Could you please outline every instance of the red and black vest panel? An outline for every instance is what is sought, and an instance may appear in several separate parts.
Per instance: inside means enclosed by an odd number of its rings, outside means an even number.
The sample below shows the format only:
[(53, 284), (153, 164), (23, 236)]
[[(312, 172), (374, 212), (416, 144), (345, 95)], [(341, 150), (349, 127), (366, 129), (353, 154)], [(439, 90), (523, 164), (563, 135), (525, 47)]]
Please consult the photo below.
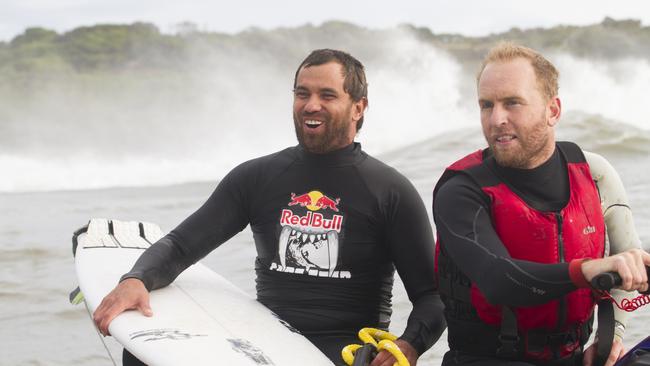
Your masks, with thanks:
[[(570, 197), (565, 207), (560, 212), (546, 212), (533, 208), (493, 171), (483, 160), (490, 151), (477, 151), (456, 162), (447, 168), (436, 188), (456, 174), (469, 174), (491, 201), (490, 213), (494, 228), (512, 258), (541, 263), (560, 263), (582, 258), (600, 258), (604, 255), (605, 239), (605, 226), (598, 192), (583, 153), (576, 144), (558, 141), (557, 146), (566, 162), (570, 188)], [(564, 297), (542, 305), (512, 308), (515, 315), (519, 336), (524, 340), (525, 356), (542, 360), (570, 355), (582, 346), (584, 334), (579, 334), (574, 341), (561, 344), (555, 349), (548, 347), (529, 347), (525, 343), (529, 333), (586, 332), (581, 330), (593, 317), (595, 300), (590, 289), (577, 289)], [(440, 284), (440, 291), (446, 304), (451, 303), (455, 309), (445, 314), (464, 322), (475, 320), (498, 329), (501, 324), (503, 307), (490, 304), (475, 284), (471, 283), (465, 287), (470, 293), (462, 293), (462, 282), (470, 282), (457, 273), (442, 273), (458, 271), (446, 256), (438, 240), (436, 247), (436, 270), (440, 282), (443, 277), (457, 283), (450, 285)], [(460, 314), (458, 302), (469, 301), (472, 314)], [(450, 340), (454, 335), (463, 336), (451, 329), (454, 323), (453, 319), (449, 324)]]

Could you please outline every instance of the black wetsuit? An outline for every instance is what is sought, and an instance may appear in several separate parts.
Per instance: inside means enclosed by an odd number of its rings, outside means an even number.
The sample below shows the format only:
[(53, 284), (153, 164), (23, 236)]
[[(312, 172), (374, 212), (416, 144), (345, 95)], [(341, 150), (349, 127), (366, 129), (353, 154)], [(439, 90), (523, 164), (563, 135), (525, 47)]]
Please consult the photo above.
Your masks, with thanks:
[[(506, 304), (512, 306), (528, 306), (546, 303), (577, 289), (569, 277), (569, 263), (548, 264), (512, 259), (496, 232), (492, 223), (490, 199), (468, 175), (457, 174), (440, 185), (436, 191), (433, 210), (439, 240), (449, 258), (462, 273), (496, 304)], [(510, 188), (530, 206), (538, 210), (550, 212), (561, 210), (568, 203), (570, 192), (566, 160), (557, 147), (550, 159), (535, 169), (520, 169), (500, 167), (488, 151), (483, 152), (485, 161)], [(443, 365), (470, 364), (480, 361), (482, 365), (496, 364), (501, 365), (512, 364), (496, 358), (471, 356), (462, 352), (450, 351), (445, 356)], [(447, 305), (446, 313), (451, 343), (455, 328), (461, 327), (463, 317), (476, 319), (476, 314), (459, 315)], [(519, 361), (511, 365), (523, 365)]]
[(403, 338), (421, 354), (437, 340), (445, 327), (441, 303), (434, 284), (433, 239), (430, 225), (421, 198), (408, 180), (396, 171), (363, 152), (359, 144), (353, 144), (343, 149), (327, 154), (310, 154), (298, 146), (244, 163), (234, 169), (224, 178), (204, 205), (143, 254), (126, 277), (140, 278), (150, 291), (172, 283), (178, 274), (250, 224), (256, 245), (257, 257), (255, 262), (257, 299), (306, 336), (330, 358), (340, 363), (340, 349), (348, 343), (358, 343), (356, 333), (360, 328), (370, 326), (387, 329), (391, 313), (391, 297), (394, 269), (398, 271), (413, 306)]

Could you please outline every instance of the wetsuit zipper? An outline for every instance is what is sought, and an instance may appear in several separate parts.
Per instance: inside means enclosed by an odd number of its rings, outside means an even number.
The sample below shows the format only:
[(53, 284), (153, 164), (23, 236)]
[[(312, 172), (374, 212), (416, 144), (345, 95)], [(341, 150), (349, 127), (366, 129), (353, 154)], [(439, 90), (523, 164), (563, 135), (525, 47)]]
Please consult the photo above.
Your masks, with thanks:
[(563, 224), (563, 218), (559, 212), (555, 212), (557, 213), (554, 213), (558, 226), (558, 242), (559, 260), (560, 264), (565, 262), (564, 249), (564, 245), (562, 236)]
[[(557, 222), (558, 228), (558, 263), (564, 263), (565, 261), (564, 244), (562, 236), (563, 228), (563, 218), (560, 212), (555, 212), (554, 215)], [(566, 298), (567, 297), (563, 296), (559, 299), (558, 310), (558, 316), (557, 331), (558, 333), (563, 331), (562, 327), (566, 322), (567, 311)], [(556, 358), (560, 357), (560, 348), (556, 348), (552, 350)]]

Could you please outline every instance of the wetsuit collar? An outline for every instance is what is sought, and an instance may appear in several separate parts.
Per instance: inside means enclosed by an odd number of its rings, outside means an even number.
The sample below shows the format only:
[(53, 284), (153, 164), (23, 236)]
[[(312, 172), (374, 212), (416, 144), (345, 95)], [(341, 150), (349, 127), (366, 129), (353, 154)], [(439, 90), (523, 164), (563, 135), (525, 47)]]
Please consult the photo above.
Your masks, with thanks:
[(543, 163), (537, 167), (530, 169), (507, 167), (502, 166), (495, 162), (495, 166), (501, 174), (512, 180), (531, 180), (539, 182), (545, 179), (549, 172), (550, 172), (562, 169), (561, 162), (561, 158), (557, 146), (556, 146), (552, 155)]
[(365, 158), (365, 155), (361, 148), (361, 144), (357, 142), (353, 142), (353, 143), (343, 148), (326, 153), (321, 154), (313, 153), (306, 151), (301, 145), (297, 145), (295, 149), (300, 160), (306, 163), (312, 164), (316, 164), (324, 166), (338, 166), (353, 165)]
[(570, 189), (566, 159), (556, 145), (555, 151), (548, 160), (536, 168), (530, 169), (524, 169), (505, 167), (498, 165), (492, 156), (488, 163), (506, 185), (531, 206), (542, 211), (558, 211), (565, 207), (570, 198)]

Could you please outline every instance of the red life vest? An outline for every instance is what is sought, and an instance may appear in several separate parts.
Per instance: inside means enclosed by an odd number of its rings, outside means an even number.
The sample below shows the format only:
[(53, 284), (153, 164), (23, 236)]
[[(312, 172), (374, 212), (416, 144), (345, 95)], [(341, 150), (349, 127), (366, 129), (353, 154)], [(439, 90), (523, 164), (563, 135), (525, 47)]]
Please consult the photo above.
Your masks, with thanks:
[[(559, 263), (581, 258), (600, 258), (604, 255), (605, 237), (605, 226), (598, 192), (583, 154), (575, 144), (558, 143), (558, 147), (566, 158), (570, 189), (570, 197), (565, 207), (560, 212), (543, 212), (531, 207), (492, 172), (483, 161), (483, 150), (474, 152), (448, 167), (441, 179), (442, 183), (462, 171), (473, 177), (490, 200), (491, 217), (495, 230), (512, 258), (541, 263)], [(582, 346), (579, 337), (572, 342), (561, 344), (554, 350), (547, 346), (530, 348), (526, 345), (529, 331), (555, 333), (580, 329), (593, 315), (595, 301), (590, 289), (577, 289), (564, 297), (538, 306), (511, 308), (515, 314), (519, 337), (523, 340), (525, 357), (546, 360), (569, 355)], [(469, 297), (472, 306), (482, 323), (497, 327), (501, 324), (503, 307), (490, 304), (475, 284), (471, 283)], [(440, 242), (436, 246), (436, 271), (439, 271)], [(443, 295), (454, 297), (453, 293), (445, 294), (445, 286), (439, 286)], [(481, 179), (486, 174), (490, 174), (490, 179)]]

